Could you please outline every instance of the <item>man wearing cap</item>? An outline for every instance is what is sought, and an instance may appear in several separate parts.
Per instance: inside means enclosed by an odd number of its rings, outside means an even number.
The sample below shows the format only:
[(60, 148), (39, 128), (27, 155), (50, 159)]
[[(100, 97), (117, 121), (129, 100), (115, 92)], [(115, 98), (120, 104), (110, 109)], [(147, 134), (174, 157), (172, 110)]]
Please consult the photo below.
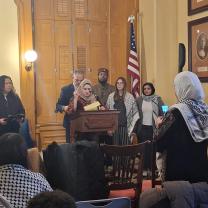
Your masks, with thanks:
[(114, 91), (115, 91), (115, 87), (107, 83), (108, 79), (108, 69), (104, 68), (99, 68), (98, 71), (98, 81), (99, 83), (93, 87), (94, 94), (98, 96), (101, 103), (105, 106), (109, 95), (111, 93)]
[[(105, 106), (109, 95), (110, 94), (114, 91), (115, 91), (115, 87), (107, 83), (108, 79), (108, 69), (104, 68), (99, 68), (98, 71), (98, 84), (93, 87), (93, 90), (94, 94), (98, 96), (99, 100), (103, 106)], [(112, 144), (112, 137), (111, 137), (106, 134), (103, 134), (99, 135), (99, 142), (101, 143)]]
[(70, 115), (68, 115), (69, 107), (69, 102), (72, 98), (74, 94), (74, 92), (79, 86), (81, 82), (84, 78), (84, 72), (80, 70), (74, 70), (73, 75), (73, 83), (63, 87), (61, 90), (60, 96), (56, 104), (56, 108), (55, 112), (61, 112), (59, 113), (65, 112), (64, 120), (63, 121), (63, 125), (66, 130), (66, 142), (70, 143)]

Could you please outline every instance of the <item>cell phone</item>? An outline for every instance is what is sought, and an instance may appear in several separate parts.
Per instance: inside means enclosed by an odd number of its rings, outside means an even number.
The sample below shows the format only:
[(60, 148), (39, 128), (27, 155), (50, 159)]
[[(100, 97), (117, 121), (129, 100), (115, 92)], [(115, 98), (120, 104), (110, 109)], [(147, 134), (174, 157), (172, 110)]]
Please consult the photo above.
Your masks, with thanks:
[(169, 107), (166, 105), (162, 105), (162, 111), (164, 114), (168, 111)]

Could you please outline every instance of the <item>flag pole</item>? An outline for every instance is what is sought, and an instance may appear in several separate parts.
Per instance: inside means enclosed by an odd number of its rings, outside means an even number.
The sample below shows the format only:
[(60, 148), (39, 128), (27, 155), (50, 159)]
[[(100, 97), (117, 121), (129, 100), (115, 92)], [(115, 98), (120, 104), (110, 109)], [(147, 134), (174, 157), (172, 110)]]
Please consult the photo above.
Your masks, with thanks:
[(137, 12), (137, 22), (138, 20), (137, 29), (137, 46), (139, 53), (139, 60), (140, 76), (140, 85), (139, 90), (140, 88), (140, 92), (139, 92), (141, 96), (142, 90), (142, 72), (141, 74), (142, 66), (142, 57), (141, 59), (142, 55), (142, 28), (141, 30), (142, 26), (142, 13)]
[[(135, 17), (134, 15), (130, 15), (128, 18), (128, 22), (130, 23), (134, 23)], [(131, 85), (130, 83), (131, 89), (131, 93), (132, 91), (132, 89), (133, 79), (131, 75)]]
[(132, 14), (128, 19), (128, 20), (130, 23), (130, 49), (128, 63), (127, 69), (129, 74), (131, 75), (132, 81), (131, 85), (132, 87), (132, 95), (133, 93), (134, 97), (138, 97), (139, 95), (139, 91), (140, 83), (139, 85), (140, 77), (140, 73), (138, 57), (138, 53), (136, 43), (136, 39), (134, 27), (134, 22), (135, 18)]

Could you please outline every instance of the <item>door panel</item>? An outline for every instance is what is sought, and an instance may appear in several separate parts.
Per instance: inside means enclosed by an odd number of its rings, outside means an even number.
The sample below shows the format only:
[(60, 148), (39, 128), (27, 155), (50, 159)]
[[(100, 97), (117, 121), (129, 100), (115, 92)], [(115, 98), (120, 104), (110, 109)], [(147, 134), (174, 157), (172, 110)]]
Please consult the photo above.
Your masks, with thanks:
[(86, 0), (73, 0), (74, 8), (74, 18), (78, 19), (87, 20), (88, 8), (87, 9), (88, 1)]
[(54, 1), (52, 0), (34, 0), (34, 7), (35, 19), (53, 19), (54, 15)]
[(52, 123), (56, 122), (56, 118), (55, 109), (56, 98), (54, 93), (55, 83), (55, 79), (45, 79), (43, 80), (39, 77), (37, 77), (36, 84), (36, 91), (37, 89), (36, 96), (37, 114), (37, 123), (41, 124), (42, 123)]
[(72, 18), (72, 0), (54, 0), (54, 8), (55, 20), (71, 20)]
[(75, 24), (74, 39), (75, 37), (74, 52), (74, 64), (75, 68), (79, 68), (85, 70), (86, 74), (89, 68), (89, 24), (87, 21), (77, 20), (76, 20)]
[(93, 21), (97, 20), (96, 21), (100, 20), (98, 21), (107, 21), (108, 13), (108, 0), (88, 0), (88, 12), (89, 10), (88, 16), (89, 20)]
[(102, 22), (91, 22), (90, 25), (90, 44), (89, 42), (90, 48), (90, 58), (89, 63), (90, 61), (90, 67), (91, 71), (88, 73), (90, 77), (90, 78), (95, 84), (97, 81), (97, 69), (101, 67), (106, 67), (107, 69), (109, 65), (108, 62), (108, 42), (107, 24)]

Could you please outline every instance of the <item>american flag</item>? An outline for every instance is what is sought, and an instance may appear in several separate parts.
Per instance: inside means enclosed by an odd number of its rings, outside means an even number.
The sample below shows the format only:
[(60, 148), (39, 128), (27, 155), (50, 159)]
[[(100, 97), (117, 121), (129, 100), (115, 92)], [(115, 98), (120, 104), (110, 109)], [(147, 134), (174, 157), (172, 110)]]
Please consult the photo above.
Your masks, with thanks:
[(131, 76), (132, 80), (131, 87), (131, 91), (134, 96), (134, 97), (138, 97), (140, 94), (140, 81), (139, 64), (137, 54), (136, 44), (135, 39), (134, 26), (132, 21), (130, 24), (130, 51), (128, 63), (127, 71), (130, 76)]

